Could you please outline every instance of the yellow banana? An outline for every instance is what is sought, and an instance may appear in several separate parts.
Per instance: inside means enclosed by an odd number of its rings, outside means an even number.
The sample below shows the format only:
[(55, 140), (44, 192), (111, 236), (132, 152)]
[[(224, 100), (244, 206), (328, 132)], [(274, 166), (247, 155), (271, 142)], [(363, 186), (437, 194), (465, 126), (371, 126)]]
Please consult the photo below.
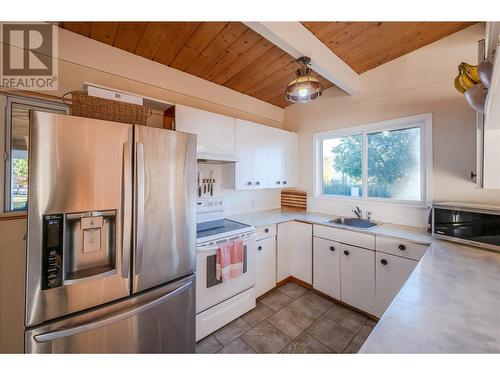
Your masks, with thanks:
[(459, 69), (460, 73), (458, 77), (461, 85), (465, 91), (474, 86), (476, 83), (467, 75), (465, 67), (461, 64), (459, 67)]
[(466, 74), (470, 79), (476, 83), (478, 83), (481, 81), (477, 70), (477, 66), (473, 66), (469, 64), (463, 62), (462, 64), (461, 62), (461, 67), (462, 65)]
[(455, 88), (458, 89), (456, 90), (463, 94), (465, 91), (465, 90), (462, 86), (459, 79), (459, 76), (457, 76), (454, 81)]

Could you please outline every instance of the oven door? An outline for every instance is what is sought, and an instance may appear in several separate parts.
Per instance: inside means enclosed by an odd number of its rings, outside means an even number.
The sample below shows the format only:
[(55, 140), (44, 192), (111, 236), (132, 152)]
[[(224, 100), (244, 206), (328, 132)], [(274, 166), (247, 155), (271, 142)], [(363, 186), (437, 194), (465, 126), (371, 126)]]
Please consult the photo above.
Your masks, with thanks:
[(216, 252), (219, 246), (201, 247), (197, 247), (197, 266), (196, 289), (196, 312), (197, 314), (250, 288), (255, 285), (256, 271), (256, 246), (255, 237), (248, 238), (243, 241), (245, 250), (244, 267), (244, 271), (241, 277), (234, 279), (227, 280), (223, 282), (216, 280), (215, 276), (216, 272)]

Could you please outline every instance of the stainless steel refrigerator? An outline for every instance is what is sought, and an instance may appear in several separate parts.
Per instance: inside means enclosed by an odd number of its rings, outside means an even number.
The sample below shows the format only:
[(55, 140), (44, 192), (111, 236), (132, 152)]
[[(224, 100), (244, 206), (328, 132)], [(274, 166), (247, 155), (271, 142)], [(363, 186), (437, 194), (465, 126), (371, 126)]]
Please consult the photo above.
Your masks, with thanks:
[(173, 353), (195, 352), (195, 293), (196, 217), (195, 209), (196, 139), (194, 135), (155, 128), (40, 112), (31, 112), (29, 159), (29, 191), (25, 350), (29, 353)]

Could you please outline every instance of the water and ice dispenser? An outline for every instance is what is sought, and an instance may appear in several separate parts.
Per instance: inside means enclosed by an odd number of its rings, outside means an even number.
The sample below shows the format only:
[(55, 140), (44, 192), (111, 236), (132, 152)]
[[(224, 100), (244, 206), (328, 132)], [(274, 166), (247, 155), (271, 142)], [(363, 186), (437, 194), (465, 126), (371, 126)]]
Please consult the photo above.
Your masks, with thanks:
[(82, 282), (116, 273), (116, 210), (111, 210), (44, 215), (43, 226), (43, 236), (42, 289), (49, 289)]

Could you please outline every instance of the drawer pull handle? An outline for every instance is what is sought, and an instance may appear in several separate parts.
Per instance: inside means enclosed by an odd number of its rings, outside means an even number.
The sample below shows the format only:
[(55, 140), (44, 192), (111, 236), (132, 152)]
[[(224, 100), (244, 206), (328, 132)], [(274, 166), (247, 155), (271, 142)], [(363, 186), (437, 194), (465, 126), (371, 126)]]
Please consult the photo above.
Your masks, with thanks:
[(261, 251), (262, 250), (262, 246), (258, 246), (258, 251)]
[(347, 257), (349, 255), (349, 251), (345, 250), (344, 253)]
[(267, 233), (269, 232), (269, 229), (267, 228), (265, 228), (264, 232)]
[(403, 251), (406, 250), (406, 246), (402, 244), (401, 244), (397, 247), (399, 247), (399, 249)]
[(335, 247), (331, 246), (330, 248), (331, 249), (329, 250), (333, 252), (335, 249)]
[(386, 259), (382, 259), (381, 262), (381, 264), (385, 265), (389, 264), (388, 263)]

